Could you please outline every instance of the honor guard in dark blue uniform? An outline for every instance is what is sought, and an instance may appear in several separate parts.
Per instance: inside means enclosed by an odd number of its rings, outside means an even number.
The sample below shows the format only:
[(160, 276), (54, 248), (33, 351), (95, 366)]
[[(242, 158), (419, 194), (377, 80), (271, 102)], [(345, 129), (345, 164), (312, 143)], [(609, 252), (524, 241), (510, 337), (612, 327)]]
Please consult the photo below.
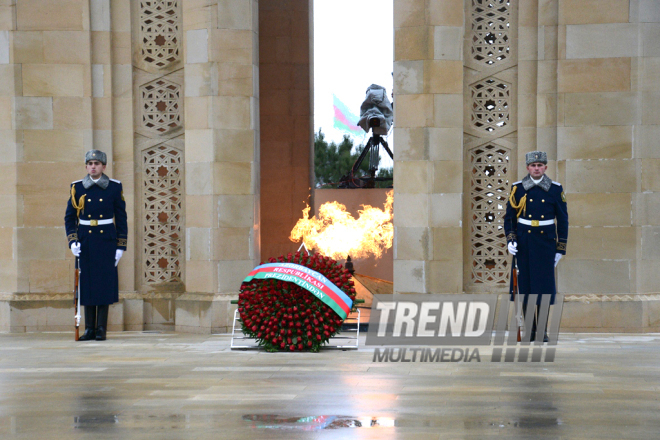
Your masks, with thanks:
[(72, 182), (65, 217), (65, 225), (69, 247), (75, 256), (79, 259), (80, 275), (80, 304), (84, 306), (85, 322), (85, 331), (79, 340), (105, 340), (109, 305), (118, 301), (118, 280), (117, 265), (127, 246), (127, 217), (121, 182), (108, 178), (104, 173), (107, 162), (106, 154), (98, 150), (89, 150), (84, 157), (88, 174), (84, 179)]
[[(504, 220), (504, 226), (509, 252), (516, 257), (519, 271), (518, 278), (519, 295), (523, 295), (523, 311), (527, 309), (528, 294), (537, 294), (537, 312), (543, 295), (550, 295), (550, 304), (554, 304), (556, 292), (555, 277), (555, 267), (566, 251), (569, 223), (565, 194), (560, 183), (552, 181), (545, 173), (547, 169), (547, 153), (538, 151), (534, 151), (526, 154), (526, 163), (529, 174), (521, 181), (515, 182), (512, 186)], [(530, 337), (534, 341), (536, 330), (536, 319)], [(547, 343), (547, 333), (543, 339)]]

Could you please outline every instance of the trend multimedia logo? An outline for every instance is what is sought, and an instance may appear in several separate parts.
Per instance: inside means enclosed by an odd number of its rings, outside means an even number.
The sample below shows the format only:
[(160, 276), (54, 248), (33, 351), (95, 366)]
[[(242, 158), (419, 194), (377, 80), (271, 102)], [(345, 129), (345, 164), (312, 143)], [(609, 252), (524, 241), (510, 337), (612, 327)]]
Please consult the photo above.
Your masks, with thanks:
[[(550, 296), (542, 296), (540, 305), (534, 307), (537, 301), (537, 295), (530, 295), (526, 304), (510, 303), (508, 295), (472, 294), (439, 295), (433, 294), (405, 295), (374, 295), (365, 345), (376, 346), (372, 362), (481, 362), (480, 346), (492, 348), (490, 362), (553, 362), (554, 358), (563, 303), (563, 295), (557, 295), (555, 304), (550, 311)], [(548, 344), (543, 342), (547, 330)]]

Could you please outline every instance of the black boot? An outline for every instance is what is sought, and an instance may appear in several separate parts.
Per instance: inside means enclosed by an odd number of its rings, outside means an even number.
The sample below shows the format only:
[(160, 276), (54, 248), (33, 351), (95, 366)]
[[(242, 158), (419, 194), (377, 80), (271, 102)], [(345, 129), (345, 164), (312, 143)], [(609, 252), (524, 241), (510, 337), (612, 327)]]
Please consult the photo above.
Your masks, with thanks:
[(96, 325), (96, 306), (84, 306), (85, 322), (85, 330), (84, 334), (79, 337), (79, 341), (94, 340), (96, 337), (95, 329)]
[(106, 340), (106, 334), (108, 314), (109, 305), (99, 305), (98, 308), (97, 324), (96, 333), (96, 340), (101, 341)]
[[(523, 316), (526, 323), (527, 319), (527, 313), (533, 313), (532, 327), (530, 333), (529, 343), (534, 343), (536, 338), (537, 326), (537, 317), (534, 311), (534, 305), (530, 305), (528, 310), (528, 303), (523, 303)], [(526, 337), (524, 341), (527, 341)]]
[[(545, 325), (543, 341), (544, 343), (548, 343), (549, 342), (549, 338), (547, 332), (548, 320), (549, 316), (546, 316), (546, 321)], [(538, 305), (536, 306), (538, 319), (540, 320), (540, 306)]]

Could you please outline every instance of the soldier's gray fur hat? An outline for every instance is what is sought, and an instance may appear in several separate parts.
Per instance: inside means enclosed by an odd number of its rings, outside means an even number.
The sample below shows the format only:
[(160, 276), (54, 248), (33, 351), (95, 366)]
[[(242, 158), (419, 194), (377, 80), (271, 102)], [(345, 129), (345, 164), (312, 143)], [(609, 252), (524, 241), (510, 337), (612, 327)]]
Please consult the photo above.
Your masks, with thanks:
[(107, 158), (106, 153), (103, 152), (99, 150), (93, 149), (88, 151), (85, 155), (85, 163), (89, 162), (91, 160), (96, 160), (100, 161), (103, 165), (107, 165)]
[(533, 163), (539, 162), (547, 165), (547, 153), (539, 151), (534, 151), (526, 153), (525, 159), (526, 157), (526, 164), (527, 166)]

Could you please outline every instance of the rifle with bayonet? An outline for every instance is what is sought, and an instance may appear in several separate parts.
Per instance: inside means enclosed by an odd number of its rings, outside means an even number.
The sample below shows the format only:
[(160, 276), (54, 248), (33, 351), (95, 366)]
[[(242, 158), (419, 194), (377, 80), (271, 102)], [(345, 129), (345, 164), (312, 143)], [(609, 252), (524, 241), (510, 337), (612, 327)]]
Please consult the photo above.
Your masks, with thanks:
[(514, 264), (514, 269), (512, 272), (512, 289), (514, 297), (515, 311), (515, 316), (517, 331), (517, 342), (521, 342), (521, 329), (524, 324), (524, 320), (522, 310), (522, 306), (520, 302), (519, 294), (518, 281), (518, 269), (516, 256), (514, 254), (512, 261), (513, 266)]
[(75, 260), (74, 285), (74, 292), (73, 290), (74, 298), (74, 319), (75, 337), (75, 341), (79, 341), (79, 329), (81, 317), (80, 310), (80, 296), (79, 277), (80, 275), (79, 260), (78, 256)]

